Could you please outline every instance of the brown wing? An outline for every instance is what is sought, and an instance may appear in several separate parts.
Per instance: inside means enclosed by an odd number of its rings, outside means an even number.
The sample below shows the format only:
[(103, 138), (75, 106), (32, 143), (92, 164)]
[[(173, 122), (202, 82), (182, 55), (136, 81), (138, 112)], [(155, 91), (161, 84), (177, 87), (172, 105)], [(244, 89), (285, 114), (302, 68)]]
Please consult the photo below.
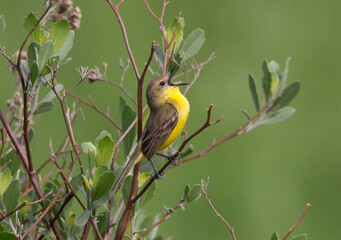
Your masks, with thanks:
[(149, 159), (158, 152), (159, 148), (163, 145), (168, 138), (178, 122), (178, 115), (175, 107), (167, 103), (162, 109), (155, 110), (151, 112), (146, 124), (142, 137), (142, 147), (141, 145), (142, 152), (147, 159)]

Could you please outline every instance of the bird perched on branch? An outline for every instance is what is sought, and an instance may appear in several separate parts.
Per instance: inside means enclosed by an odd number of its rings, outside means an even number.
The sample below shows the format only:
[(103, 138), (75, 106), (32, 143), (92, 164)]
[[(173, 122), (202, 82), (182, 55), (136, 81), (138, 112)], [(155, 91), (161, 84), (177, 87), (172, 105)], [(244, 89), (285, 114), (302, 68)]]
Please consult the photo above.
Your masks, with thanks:
[(113, 188), (116, 193), (119, 190), (126, 177), (135, 164), (145, 158), (149, 160), (156, 174), (157, 178), (161, 178), (151, 159), (156, 153), (164, 157), (165, 157), (175, 165), (177, 165), (175, 161), (168, 157), (157, 152), (165, 149), (177, 139), (181, 133), (188, 117), (190, 105), (185, 96), (183, 96), (178, 87), (182, 85), (187, 85), (187, 83), (171, 83), (171, 73), (168, 74), (158, 77), (151, 81), (147, 88), (146, 93), (147, 102), (150, 109), (150, 113), (143, 132), (131, 157), (115, 184)]

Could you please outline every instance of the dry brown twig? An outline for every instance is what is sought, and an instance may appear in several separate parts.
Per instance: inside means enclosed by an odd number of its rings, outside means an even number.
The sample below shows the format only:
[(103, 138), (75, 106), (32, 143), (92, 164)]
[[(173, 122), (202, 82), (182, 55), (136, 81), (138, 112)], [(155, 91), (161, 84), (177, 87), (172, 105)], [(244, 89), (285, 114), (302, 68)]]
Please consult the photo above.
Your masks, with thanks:
[(211, 208), (220, 219), (222, 220), (229, 230), (232, 236), (233, 240), (236, 240), (236, 237), (234, 232), (234, 228), (229, 225), (229, 224), (220, 213), (216, 210), (211, 201), (208, 197), (207, 192), (207, 188), (210, 181), (210, 180), (209, 176), (206, 183), (205, 180), (202, 179), (201, 182), (201, 190), (204, 195), (205, 198), (209, 204)]

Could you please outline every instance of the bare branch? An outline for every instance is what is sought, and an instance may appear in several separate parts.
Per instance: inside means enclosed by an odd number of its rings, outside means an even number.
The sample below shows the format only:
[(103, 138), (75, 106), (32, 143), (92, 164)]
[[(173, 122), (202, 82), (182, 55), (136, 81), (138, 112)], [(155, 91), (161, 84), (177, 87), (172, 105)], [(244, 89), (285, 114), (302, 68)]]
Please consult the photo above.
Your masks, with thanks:
[(307, 202), (306, 207), (300, 218), (298, 220), (294, 225), (288, 232), (282, 240), (286, 240), (292, 232), (293, 232), (303, 219), (306, 213), (311, 205), (312, 204), (308, 203)]
[(229, 224), (215, 208), (212, 203), (210, 199), (208, 197), (207, 192), (207, 188), (210, 180), (209, 176), (207, 182), (205, 182), (202, 178), (201, 183), (202, 188), (201, 190), (204, 195), (204, 196), (212, 209), (215, 213), (224, 223), (228, 228), (232, 236), (233, 240), (237, 240), (236, 239), (235, 235), (234, 230)]
[(170, 214), (174, 213), (177, 209), (183, 205), (183, 200), (181, 199), (179, 203), (173, 208), (172, 209), (168, 209), (164, 216), (158, 221), (153, 225), (145, 232), (140, 236), (138, 240), (142, 240), (146, 235), (156, 227), (167, 219)]

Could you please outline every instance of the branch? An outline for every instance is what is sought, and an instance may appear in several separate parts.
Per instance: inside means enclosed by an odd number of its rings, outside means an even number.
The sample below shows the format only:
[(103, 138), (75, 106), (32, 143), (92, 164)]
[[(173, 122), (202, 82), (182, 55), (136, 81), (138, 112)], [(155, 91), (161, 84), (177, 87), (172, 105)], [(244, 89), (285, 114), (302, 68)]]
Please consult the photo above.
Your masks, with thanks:
[(286, 240), (288, 237), (295, 229), (300, 223), (303, 219), (306, 213), (311, 205), (312, 204), (308, 203), (307, 202), (306, 207), (304, 211), (299, 219), (294, 225), (288, 232), (282, 240)]
[(232, 236), (233, 240), (236, 240), (235, 233), (234, 235), (234, 230), (224, 218), (219, 213), (215, 208), (212, 203), (210, 199), (208, 197), (207, 192), (207, 188), (210, 180), (209, 176), (207, 182), (205, 182), (202, 178), (201, 182), (201, 186), (202, 186), (201, 190), (210, 206), (215, 213), (224, 223), (228, 228)]
[(168, 209), (164, 216), (158, 221), (153, 225), (145, 232), (140, 236), (138, 240), (142, 240), (146, 235), (156, 227), (167, 219), (170, 214), (174, 213), (177, 209), (183, 205), (183, 199), (181, 199), (179, 203), (173, 208), (172, 209)]
[[(134, 204), (133, 200), (135, 197), (136, 192), (138, 183), (138, 178), (140, 163), (137, 163), (134, 168), (133, 173), (133, 180), (131, 189), (128, 202), (120, 220), (117, 229), (116, 233), (115, 240), (119, 240), (122, 239), (126, 230), (127, 229), (131, 214)], [(149, 58), (143, 72), (142, 76), (138, 81), (137, 97), (138, 103), (138, 116), (137, 120), (138, 124), (138, 140), (139, 140), (142, 134), (142, 111), (143, 113), (142, 106), (142, 92), (144, 79), (148, 68), (153, 56), (155, 48), (155, 41), (153, 41)]]
[(88, 102), (82, 98), (78, 96), (71, 93), (70, 92), (69, 96), (79, 101), (80, 102), (85, 104), (93, 109), (109, 120), (115, 127), (121, 131), (122, 129), (120, 125), (114, 120), (113, 120), (109, 114), (104, 112), (96, 106), (90, 96), (89, 97), (90, 102)]
[(1, 217), (0, 220), (1, 221), (12, 214), (19, 210), (25, 206), (29, 205), (33, 205), (41, 202), (45, 200), (47, 196), (48, 196), (54, 191), (51, 191), (44, 196), (44, 197), (33, 202), (29, 202), (25, 201), (20, 205), (18, 206), (14, 209), (8, 213), (4, 216)]
[(111, 2), (111, 0), (106, 0), (109, 4), (114, 12), (116, 16), (122, 31), (123, 36), (126, 47), (128, 54), (133, 66), (135, 74), (138, 80), (140, 79), (140, 75), (137, 68), (132, 52), (130, 46), (127, 35), (125, 27), (122, 19), (121, 18), (118, 8), (123, 1), (116, 5)]

